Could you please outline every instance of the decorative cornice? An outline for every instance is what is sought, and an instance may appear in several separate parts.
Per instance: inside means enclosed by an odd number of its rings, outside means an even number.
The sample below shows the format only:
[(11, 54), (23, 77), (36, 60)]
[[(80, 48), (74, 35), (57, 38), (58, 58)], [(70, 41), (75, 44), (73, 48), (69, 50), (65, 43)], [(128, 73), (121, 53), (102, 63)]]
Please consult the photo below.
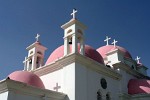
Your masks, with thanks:
[(150, 97), (150, 94), (146, 93), (148, 94), (142, 93), (144, 94), (136, 94), (132, 95), (132, 98), (136, 99), (134, 98), (139, 98)]
[(76, 61), (84, 65), (86, 66), (84, 67), (86, 67), (101, 74), (105, 75), (111, 78), (118, 80), (120, 80), (122, 76), (120, 76), (122, 75), (118, 73), (114, 70), (105, 66), (106, 65), (101, 64), (90, 58), (82, 55), (80, 54), (76, 55), (77, 57)]
[(74, 62), (75, 62), (75, 58), (72, 56), (70, 55), (72, 54), (68, 55), (58, 59), (55, 61), (47, 65), (45, 65), (39, 68), (34, 70), (33, 72), (39, 76), (40, 76), (53, 72), (63, 68), (64, 67)]
[(120, 99), (123, 100), (130, 100), (131, 99), (131, 95), (126, 93), (118, 93)]
[(116, 68), (119, 68), (124, 70), (128, 73), (138, 78), (150, 78), (150, 77), (146, 76), (139, 72), (135, 70), (131, 69), (132, 68), (128, 65), (121, 62), (119, 62), (112, 65)]
[(0, 82), (0, 93), (2, 93), (8, 91), (7, 84), (6, 83), (6, 79), (2, 80)]
[(71, 20), (60, 27), (63, 29), (65, 29), (74, 24), (77, 24), (84, 29), (88, 28), (83, 24), (77, 20), (75, 19), (71, 19)]
[(45, 50), (46, 50), (48, 49), (44, 46), (38, 43), (34, 42), (34, 43), (30, 45), (25, 49), (30, 50), (32, 48), (36, 47), (37, 46), (44, 49)]
[(43, 89), (31, 86), (24, 83), (8, 79), (6, 79), (0, 82), (0, 93), (2, 93), (8, 91), (13, 91), (15, 93), (21, 94), (25, 94), (33, 96), (39, 97), (43, 98), (42, 97), (52, 98), (55, 99), (64, 100), (64, 99), (66, 96), (66, 94), (61, 93), (45, 89)]
[(127, 100), (138, 98), (144, 98), (142, 99), (149, 97), (150, 97), (150, 94), (144, 94), (146, 93), (140, 94), (136, 94), (132, 95), (125, 93), (119, 93), (119, 97), (124, 99)]
[(102, 74), (112, 78), (115, 79), (121, 79), (122, 76), (114, 70), (105, 66), (106, 65), (101, 64), (90, 58), (82, 55), (78, 53), (74, 53), (69, 55), (68, 55), (57, 60), (48, 65), (46, 65), (35, 70), (34, 73), (38, 75), (39, 76), (41, 76), (52, 72), (60, 69), (72, 63), (76, 62), (81, 64), (90, 69), (94, 71)]

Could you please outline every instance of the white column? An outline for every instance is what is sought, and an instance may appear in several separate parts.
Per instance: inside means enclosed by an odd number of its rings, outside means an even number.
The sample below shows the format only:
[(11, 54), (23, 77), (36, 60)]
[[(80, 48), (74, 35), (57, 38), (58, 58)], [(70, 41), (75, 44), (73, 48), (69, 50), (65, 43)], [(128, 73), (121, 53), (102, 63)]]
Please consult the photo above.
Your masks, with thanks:
[(27, 62), (27, 71), (31, 70), (30, 69), (29, 59)]
[(26, 72), (27, 68), (27, 64), (28, 60), (26, 56), (24, 62), (23, 60), (24, 65), (24, 69)]
[(85, 53), (84, 51), (85, 47), (84, 40), (85, 39), (81, 38), (80, 43), (80, 54), (84, 55)]
[(72, 36), (72, 53), (77, 53), (78, 51), (78, 47), (77, 44), (78, 46), (77, 42), (77, 38), (75, 32)]
[(35, 55), (33, 55), (32, 60), (32, 65), (31, 70), (34, 70), (36, 67), (37, 56)]
[(66, 36), (64, 39), (64, 56), (66, 56), (69, 52), (69, 46), (68, 42), (69, 40)]

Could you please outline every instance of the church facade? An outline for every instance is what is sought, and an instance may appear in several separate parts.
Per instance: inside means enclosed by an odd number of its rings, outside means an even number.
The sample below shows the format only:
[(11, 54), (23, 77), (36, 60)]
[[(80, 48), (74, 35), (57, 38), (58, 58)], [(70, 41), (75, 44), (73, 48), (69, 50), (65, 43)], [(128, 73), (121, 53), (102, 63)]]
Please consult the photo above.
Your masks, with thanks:
[(117, 41), (115, 39), (112, 44), (113, 45), (109, 45), (110, 36), (105, 39), (106, 45), (95, 49), (90, 46), (85, 44), (84, 30), (86, 29), (86, 26), (76, 19), (77, 10), (73, 9), (72, 15), (73, 17), (70, 21), (61, 26), (64, 31), (64, 44), (53, 51), (50, 55), (45, 64), (44, 61), (44, 55), (47, 48), (40, 43), (39, 39), (40, 35), (37, 34), (35, 42), (26, 48), (28, 52), (28, 54), (24, 61), (24, 70), (12, 72), (6, 79), (0, 81), (0, 100), (150, 100), (150, 78), (146, 72), (148, 68), (141, 63), (139, 57), (137, 57), (137, 61), (133, 59), (131, 54), (124, 48), (116, 45)]

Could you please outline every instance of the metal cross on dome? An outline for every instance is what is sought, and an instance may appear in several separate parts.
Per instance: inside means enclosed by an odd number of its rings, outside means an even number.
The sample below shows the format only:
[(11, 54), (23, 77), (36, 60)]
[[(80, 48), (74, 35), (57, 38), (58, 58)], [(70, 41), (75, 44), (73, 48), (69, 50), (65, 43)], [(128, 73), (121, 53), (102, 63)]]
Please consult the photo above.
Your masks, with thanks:
[(106, 39), (103, 41), (106, 42), (106, 45), (109, 45), (109, 40), (112, 38), (107, 36), (106, 35)]
[(136, 60), (139, 65), (140, 61), (141, 58), (137, 56), (135, 60)]
[(116, 47), (116, 43), (119, 42), (114, 39), (115, 40), (111, 43), (115, 46), (113, 47)]
[(35, 36), (36, 40), (36, 41), (40, 41), (39, 40), (40, 35), (38, 33), (36, 37)]
[(74, 20), (76, 17), (77, 10), (74, 8), (72, 13), (71, 14), (73, 17)]

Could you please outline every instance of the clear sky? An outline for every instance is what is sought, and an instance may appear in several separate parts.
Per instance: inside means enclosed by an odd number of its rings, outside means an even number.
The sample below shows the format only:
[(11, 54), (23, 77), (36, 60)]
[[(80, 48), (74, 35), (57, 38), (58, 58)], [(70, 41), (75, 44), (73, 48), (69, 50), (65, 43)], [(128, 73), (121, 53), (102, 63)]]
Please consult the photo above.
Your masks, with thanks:
[[(117, 45), (121, 46), (127, 49), (131, 54), (134, 59), (137, 55), (141, 57), (141, 61), (146, 67), (150, 68), (150, 7), (150, 0), (0, 0), (0, 79), (6, 78), (10, 73), (16, 70), (23, 70), (23, 63), (24, 58), (27, 54), (26, 47), (35, 42), (35, 37), (38, 32), (41, 35), (40, 40), (42, 44), (48, 48), (46, 52), (45, 61), (54, 49), (63, 44), (63, 30), (59, 27), (71, 19), (70, 13), (71, 13), (73, 8), (76, 8), (78, 11), (77, 15), (77, 19), (86, 25), (88, 28), (85, 32), (86, 43), (96, 49), (104, 45), (105, 45), (104, 40), (106, 36), (110, 36), (112, 39), (116, 39), (118, 41)], [(149, 68), (148, 73), (150, 76), (150, 70)]]

